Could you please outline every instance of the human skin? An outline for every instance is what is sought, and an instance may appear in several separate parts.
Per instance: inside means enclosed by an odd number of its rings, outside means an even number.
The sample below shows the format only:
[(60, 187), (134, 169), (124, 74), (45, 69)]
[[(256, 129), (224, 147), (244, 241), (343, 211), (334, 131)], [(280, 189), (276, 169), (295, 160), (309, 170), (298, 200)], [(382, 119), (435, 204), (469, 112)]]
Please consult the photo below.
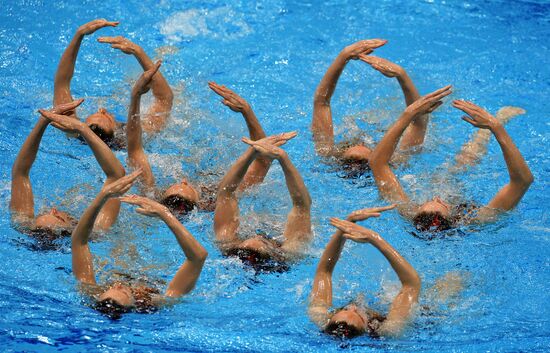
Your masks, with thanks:
[[(165, 206), (146, 198), (135, 195), (120, 197), (129, 190), (142, 171), (138, 170), (104, 187), (88, 207), (81, 217), (77, 226), (72, 235), (72, 268), (74, 276), (81, 284), (96, 285), (95, 274), (91, 253), (88, 242), (93, 229), (93, 225), (100, 209), (110, 199), (119, 197), (122, 201), (139, 207), (135, 210), (142, 215), (160, 218), (171, 230), (186, 256), (186, 259), (169, 284), (165, 292), (165, 297), (180, 297), (193, 289), (198, 279), (207, 256), (207, 252), (177, 219), (170, 212)], [(124, 306), (130, 306), (134, 303), (127, 285), (119, 285), (110, 288), (99, 297), (103, 300), (112, 299)]]
[[(450, 217), (450, 205), (437, 197), (430, 201), (421, 205), (414, 204), (405, 192), (396, 176), (391, 169), (389, 163), (399, 140), (407, 127), (418, 115), (430, 113), (442, 104), (441, 99), (451, 93), (451, 86), (446, 86), (421, 98), (407, 108), (401, 116), (386, 133), (375, 149), (370, 159), (370, 165), (381, 196), (385, 199), (399, 204), (398, 211), (407, 218), (412, 219), (421, 212), (434, 212), (446, 217)], [(533, 177), (521, 154), (507, 133), (500, 121), (484, 110), (470, 102), (454, 101), (453, 106), (469, 115), (462, 119), (476, 127), (489, 130), (494, 135), (502, 150), (510, 176), (510, 183), (503, 187), (491, 201), (477, 212), (477, 216), (472, 217), (470, 221), (489, 221), (497, 214), (511, 209), (518, 203), (533, 181)]]
[(322, 255), (317, 268), (313, 283), (309, 307), (309, 315), (312, 321), (322, 328), (331, 322), (345, 322), (355, 327), (361, 331), (366, 333), (372, 310), (365, 308), (361, 308), (356, 305), (347, 306), (334, 314), (330, 314), (329, 310), (332, 306), (332, 277), (333, 271), (339, 259), (347, 239), (360, 243), (370, 243), (384, 255), (398, 276), (402, 286), (400, 291), (393, 300), (387, 315), (381, 326), (377, 327), (375, 332), (379, 335), (395, 336), (400, 334), (408, 322), (413, 308), (417, 302), (421, 287), (421, 282), (417, 273), (411, 265), (388, 243), (377, 233), (372, 230), (359, 226), (355, 222), (367, 220), (372, 217), (379, 217), (381, 212), (393, 209), (396, 205), (369, 208), (353, 212), (344, 220), (336, 218), (331, 218), (330, 223), (337, 228)]
[[(352, 146), (342, 151), (337, 150), (334, 143), (334, 132), (331, 107), (331, 99), (336, 87), (339, 78), (345, 67), (350, 60), (361, 60), (387, 77), (396, 78), (402, 89), (407, 107), (420, 97), (417, 89), (405, 70), (400, 66), (386, 59), (368, 55), (388, 41), (377, 39), (359, 41), (343, 49), (330, 66), (315, 92), (314, 100), (313, 119), (311, 127), (317, 153), (323, 156), (336, 156), (344, 160), (368, 161), (371, 149), (363, 145)], [(422, 145), (425, 137), (428, 120), (428, 115), (421, 115), (411, 124), (401, 142), (400, 149), (405, 150)]]
[[(105, 186), (125, 174), (124, 169), (108, 147), (84, 124), (70, 117), (83, 100), (80, 100), (58, 105), (50, 111), (40, 110), (41, 115), (33, 129), (25, 141), (14, 163), (12, 170), (12, 196), (10, 202), (10, 208), (15, 221), (27, 228), (34, 229), (37, 225), (41, 228), (48, 228), (56, 225), (51, 223), (56, 218), (69, 220), (70, 217), (66, 214), (53, 209), (52, 217), (48, 217), (45, 223), (40, 216), (35, 219), (34, 212), (34, 198), (29, 174), (37, 155), (43, 134), (50, 123), (55, 127), (64, 131), (79, 131), (86, 140), (93, 153), (106, 176)], [(108, 229), (116, 219), (119, 209), (119, 203), (116, 199), (106, 205), (101, 211), (96, 225), (97, 229)], [(69, 226), (69, 222), (64, 222), (63, 227)]]
[[(143, 130), (148, 133), (157, 133), (164, 129), (173, 105), (173, 93), (167, 81), (158, 68), (152, 77), (149, 84), (154, 98), (154, 102), (142, 118)], [(114, 37), (99, 37), (97, 42), (111, 44), (112, 48), (117, 49), (126, 54), (133, 55), (137, 60), (141, 66), (144, 72), (153, 69), (156, 65), (146, 53), (142, 47), (121, 36)]]
[(287, 260), (298, 257), (305, 247), (312, 239), (310, 212), (311, 206), (311, 199), (301, 176), (290, 160), (287, 154), (279, 147), (297, 134), (295, 133), (286, 133), (254, 141), (243, 137), (243, 141), (251, 146), (243, 154), (232, 166), (220, 183), (214, 216), (214, 229), (216, 236), (216, 241), (222, 252), (241, 247), (252, 249), (259, 252), (274, 255), (276, 250), (268, 247), (274, 247), (268, 243), (252, 239), (243, 240), (238, 237), (238, 233), (240, 221), (238, 201), (238, 190), (249, 167), (257, 157), (269, 158), (279, 161), (283, 171), (293, 206), (288, 216), (283, 236), (285, 240), (280, 249)]

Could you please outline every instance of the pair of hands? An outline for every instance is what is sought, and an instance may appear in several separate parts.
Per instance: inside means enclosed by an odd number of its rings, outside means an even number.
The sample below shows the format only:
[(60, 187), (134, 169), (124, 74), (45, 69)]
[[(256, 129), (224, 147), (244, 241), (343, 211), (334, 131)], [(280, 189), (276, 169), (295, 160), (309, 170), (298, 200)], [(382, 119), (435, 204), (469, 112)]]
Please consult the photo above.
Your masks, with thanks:
[(286, 152), (279, 147), (283, 145), (288, 141), (296, 136), (297, 136), (297, 132), (293, 132), (281, 133), (281, 134), (269, 136), (259, 140), (253, 141), (248, 138), (244, 137), (240, 140), (245, 143), (251, 146), (260, 156), (273, 159), (280, 159), (286, 157)]
[[(98, 38), (98, 42), (111, 44), (111, 48), (118, 49), (127, 54), (131, 54), (133, 55), (137, 53), (141, 50), (140, 46), (121, 36), (114, 37), (102, 37)], [(77, 29), (77, 34), (82, 36), (94, 34), (98, 30), (105, 27), (117, 27), (119, 23), (118, 21), (108, 21), (104, 19), (96, 19), (85, 24), (81, 26)]]
[[(462, 117), (463, 120), (478, 128), (493, 130), (502, 124), (497, 119), (485, 110), (471, 102), (462, 100), (454, 100), (452, 103), (453, 106), (467, 114), (468, 115)], [(452, 86), (448, 85), (420, 98), (405, 109), (405, 112), (416, 116), (430, 113), (443, 104), (442, 99), (452, 93)]]
[(371, 39), (369, 40), (362, 40), (345, 47), (342, 53), (347, 60), (360, 60), (370, 65), (371, 67), (380, 72), (387, 77), (401, 77), (405, 72), (402, 67), (383, 58), (373, 56), (369, 56), (374, 50), (386, 44), (388, 40), (376, 39)]
[(360, 243), (372, 243), (377, 240), (381, 240), (381, 236), (376, 232), (370, 229), (358, 225), (354, 222), (362, 221), (374, 217), (379, 217), (381, 213), (393, 209), (398, 205), (393, 204), (388, 206), (369, 208), (367, 208), (353, 212), (344, 220), (337, 218), (331, 218), (329, 223), (344, 233), (343, 234), (344, 238)]
[(143, 172), (141, 167), (134, 172), (119, 179), (103, 187), (101, 194), (104, 199), (106, 199), (118, 197), (120, 201), (137, 206), (136, 212), (151, 217), (160, 217), (171, 212), (164, 206), (148, 198), (136, 195), (132, 195), (122, 196), (128, 191)]

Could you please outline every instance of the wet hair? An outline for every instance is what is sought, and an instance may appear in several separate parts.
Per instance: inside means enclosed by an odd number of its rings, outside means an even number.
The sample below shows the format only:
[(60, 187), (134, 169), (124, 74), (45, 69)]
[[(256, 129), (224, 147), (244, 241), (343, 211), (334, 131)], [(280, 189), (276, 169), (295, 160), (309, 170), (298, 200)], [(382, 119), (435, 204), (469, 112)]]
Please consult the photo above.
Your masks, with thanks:
[(344, 321), (339, 321), (337, 322), (331, 322), (322, 330), (327, 334), (341, 338), (353, 338), (359, 336), (364, 333), (363, 330), (351, 325)]
[(194, 209), (197, 204), (190, 200), (184, 198), (180, 195), (170, 195), (162, 200), (161, 203), (162, 204), (169, 208), (172, 212), (180, 214), (186, 214), (190, 212)]
[(111, 143), (114, 137), (114, 132), (113, 134), (109, 134), (102, 128), (98, 125), (96, 124), (92, 124), (88, 126), (90, 127), (90, 129), (102, 140), (107, 144)]
[(289, 271), (290, 268), (288, 264), (283, 261), (279, 261), (272, 258), (268, 255), (260, 253), (256, 251), (249, 249), (241, 249), (237, 248), (231, 250), (226, 253), (226, 256), (232, 256), (237, 257), (246, 265), (251, 267), (258, 273), (283, 273)]
[(413, 221), (417, 230), (427, 232), (439, 232), (444, 231), (450, 229), (454, 227), (454, 222), (451, 220), (444, 217), (438, 212), (421, 212), (414, 217)]
[(340, 166), (344, 173), (342, 177), (349, 179), (356, 179), (362, 176), (367, 173), (371, 170), (369, 163), (365, 160), (344, 159), (339, 162)]
[(119, 320), (122, 316), (122, 314), (130, 312), (130, 308), (124, 306), (119, 304), (119, 303), (112, 299), (108, 298), (97, 302), (93, 306), (93, 308), (113, 320)]

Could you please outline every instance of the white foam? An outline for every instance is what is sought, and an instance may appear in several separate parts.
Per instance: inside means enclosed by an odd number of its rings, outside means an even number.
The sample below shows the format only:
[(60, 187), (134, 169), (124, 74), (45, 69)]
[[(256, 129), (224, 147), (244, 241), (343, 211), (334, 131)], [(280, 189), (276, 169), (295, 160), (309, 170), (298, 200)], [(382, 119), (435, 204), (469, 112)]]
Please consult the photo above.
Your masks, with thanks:
[(201, 36), (206, 36), (214, 38), (222, 38), (231, 39), (245, 36), (251, 32), (251, 29), (246, 22), (243, 15), (235, 11), (228, 7), (222, 7), (214, 10), (196, 9), (191, 9), (174, 13), (165, 20), (160, 26), (160, 31), (169, 41), (178, 42)]

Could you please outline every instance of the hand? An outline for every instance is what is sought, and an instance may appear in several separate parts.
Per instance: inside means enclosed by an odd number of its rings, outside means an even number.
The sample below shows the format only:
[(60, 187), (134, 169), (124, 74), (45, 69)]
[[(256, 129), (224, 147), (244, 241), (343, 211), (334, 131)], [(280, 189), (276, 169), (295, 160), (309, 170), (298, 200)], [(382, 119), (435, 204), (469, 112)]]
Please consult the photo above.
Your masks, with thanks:
[(221, 102), (235, 112), (242, 112), (250, 108), (249, 103), (234, 92), (223, 85), (219, 85), (214, 82), (209, 82), (208, 84), (211, 89), (217, 94), (223, 98), (225, 98)]
[[(277, 147), (279, 147), (283, 145), (288, 141), (293, 138), (297, 136), (297, 132), (295, 131), (291, 131), (293, 132), (288, 132), (269, 136), (263, 139), (264, 140), (268, 143), (273, 145)], [(250, 139), (244, 138), (248, 140)]]
[(75, 100), (71, 102), (60, 104), (54, 107), (50, 110), (51, 113), (65, 115), (69, 116), (74, 114), (74, 109), (76, 109), (76, 107), (80, 106), (84, 99), (80, 98), (82, 99)]
[(115, 37), (102, 37), (98, 38), (98, 42), (103, 43), (107, 43), (111, 44), (111, 48), (118, 49), (127, 54), (135, 55), (141, 48), (140, 46), (121, 36), (117, 36)]
[(93, 33), (99, 29), (105, 27), (109, 26), (114, 27), (118, 26), (119, 22), (110, 22), (104, 19), (97, 19), (83, 25), (78, 28), (77, 33), (81, 34), (82, 35), (88, 35)]
[(132, 92), (132, 96), (141, 95), (145, 94), (150, 90), (151, 82), (153, 77), (159, 69), (161, 65), (161, 60), (158, 60), (151, 69), (143, 72), (134, 85)]
[(448, 85), (422, 97), (417, 100), (406, 108), (405, 111), (406, 112), (415, 116), (416, 116), (433, 112), (436, 109), (442, 104), (441, 99), (451, 94), (452, 90), (451, 91), (452, 86)]
[(272, 136), (270, 136), (257, 141), (253, 141), (248, 138), (244, 137), (241, 140), (248, 145), (252, 146), (260, 156), (274, 159), (278, 159), (283, 158), (287, 153), (274, 144), (284, 144), (287, 140), (282, 139), (272, 142), (276, 139)]
[(381, 212), (394, 209), (397, 205), (393, 203), (392, 205), (380, 207), (368, 208), (363, 209), (354, 211), (348, 216), (346, 220), (352, 222), (356, 222), (365, 220), (372, 217), (379, 217), (381, 214)]
[(376, 39), (371, 39), (369, 40), (362, 40), (352, 44), (344, 48), (343, 52), (347, 59), (357, 60), (361, 54), (367, 55), (373, 52), (373, 50), (382, 46), (386, 44), (388, 40)]
[(140, 214), (153, 217), (161, 217), (163, 214), (170, 213), (167, 207), (164, 206), (155, 201), (148, 199), (148, 198), (135, 195), (126, 195), (128, 196), (121, 197), (119, 201), (126, 203), (138, 206), (136, 210)]
[(467, 122), (478, 128), (493, 130), (493, 129), (501, 124), (496, 118), (482, 108), (470, 102), (460, 100), (456, 100), (452, 103), (455, 108), (459, 109), (469, 115), (467, 116), (463, 116), (462, 119)]
[(370, 65), (371, 67), (380, 72), (385, 76), (389, 78), (402, 76), (405, 73), (402, 67), (385, 59), (379, 57), (373, 56), (369, 56), (362, 54), (358, 56), (360, 60)]
[(87, 128), (87, 125), (77, 119), (63, 115), (57, 114), (41, 109), (40, 108), (39, 112), (42, 116), (50, 121), (51, 125), (60, 130), (67, 133), (80, 133), (83, 129)]
[(336, 218), (331, 218), (330, 221), (331, 224), (343, 232), (343, 236), (348, 239), (361, 243), (371, 243), (381, 238), (379, 234), (370, 229), (365, 228), (354, 223)]
[(136, 180), (143, 172), (141, 168), (137, 169), (137, 170), (130, 174), (120, 178), (114, 182), (111, 183), (103, 187), (101, 191), (105, 198), (110, 198), (117, 197), (121, 196), (128, 191)]

